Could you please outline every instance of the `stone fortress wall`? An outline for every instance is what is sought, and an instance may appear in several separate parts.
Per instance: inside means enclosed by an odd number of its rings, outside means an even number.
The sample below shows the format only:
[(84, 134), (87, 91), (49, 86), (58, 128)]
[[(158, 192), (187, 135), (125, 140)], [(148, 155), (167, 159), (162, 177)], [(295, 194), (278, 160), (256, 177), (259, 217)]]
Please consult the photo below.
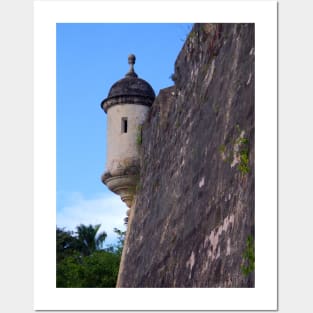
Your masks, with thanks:
[(142, 142), (140, 146), (140, 176), (136, 191), (136, 196), (131, 209), (127, 234), (118, 280), (118, 287), (254, 287), (254, 271), (252, 267), (254, 248), (254, 154), (254, 24), (195, 24), (188, 37), (175, 63), (174, 86), (161, 90), (154, 102), (142, 130)]

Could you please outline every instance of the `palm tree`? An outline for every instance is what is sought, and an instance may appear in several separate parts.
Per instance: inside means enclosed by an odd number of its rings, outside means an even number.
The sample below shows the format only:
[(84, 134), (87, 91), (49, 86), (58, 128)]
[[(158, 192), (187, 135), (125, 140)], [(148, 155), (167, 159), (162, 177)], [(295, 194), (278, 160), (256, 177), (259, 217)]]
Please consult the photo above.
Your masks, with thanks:
[(79, 246), (79, 249), (81, 253), (85, 256), (89, 255), (96, 251), (101, 249), (102, 245), (105, 240), (107, 236), (106, 232), (102, 232), (97, 235), (98, 231), (101, 226), (101, 224), (95, 225), (96, 226), (90, 225), (88, 226), (81, 224), (80, 225), (76, 227), (77, 231)]

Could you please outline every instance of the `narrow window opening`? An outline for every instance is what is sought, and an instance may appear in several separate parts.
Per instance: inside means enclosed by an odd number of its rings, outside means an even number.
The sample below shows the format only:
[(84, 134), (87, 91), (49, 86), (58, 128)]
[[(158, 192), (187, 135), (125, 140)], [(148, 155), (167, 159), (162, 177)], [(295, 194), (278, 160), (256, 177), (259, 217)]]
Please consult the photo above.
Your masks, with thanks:
[(127, 133), (128, 129), (128, 122), (127, 117), (123, 117), (122, 120), (122, 133)]

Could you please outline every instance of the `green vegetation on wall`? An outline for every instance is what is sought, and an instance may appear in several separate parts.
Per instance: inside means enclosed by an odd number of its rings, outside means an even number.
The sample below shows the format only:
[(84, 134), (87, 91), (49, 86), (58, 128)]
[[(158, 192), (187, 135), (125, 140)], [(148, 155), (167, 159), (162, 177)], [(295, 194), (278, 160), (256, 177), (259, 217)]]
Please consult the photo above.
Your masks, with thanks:
[(138, 128), (137, 132), (136, 141), (136, 142), (139, 147), (142, 143), (142, 125), (139, 125)]
[(250, 170), (249, 165), (249, 154), (248, 145), (249, 143), (247, 138), (240, 138), (239, 142), (240, 146), (239, 157), (240, 155), (240, 161), (238, 165), (238, 168), (241, 173), (245, 174), (249, 173)]
[(254, 271), (255, 267), (255, 251), (254, 238), (250, 235), (249, 235), (246, 241), (246, 245), (245, 249), (243, 253), (243, 263), (241, 267), (241, 270), (244, 276), (247, 276)]
[(250, 172), (249, 161), (249, 141), (245, 136), (245, 131), (241, 129), (237, 123), (236, 128), (237, 137), (231, 141), (228, 145), (222, 144), (217, 148), (223, 160), (231, 165), (231, 167), (235, 166), (243, 174), (247, 174)]

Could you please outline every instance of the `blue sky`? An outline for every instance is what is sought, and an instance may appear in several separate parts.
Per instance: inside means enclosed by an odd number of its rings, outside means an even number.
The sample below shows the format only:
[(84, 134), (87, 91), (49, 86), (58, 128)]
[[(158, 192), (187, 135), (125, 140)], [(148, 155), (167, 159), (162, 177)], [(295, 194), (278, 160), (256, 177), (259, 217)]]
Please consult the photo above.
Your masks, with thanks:
[(193, 24), (71, 24), (65, 23), (56, 25), (57, 35), (57, 140), (57, 225), (73, 231), (79, 223), (88, 224), (102, 224), (101, 230), (108, 232), (107, 244), (114, 243), (116, 238), (112, 231), (114, 227), (124, 229), (123, 221), (127, 209), (123, 202), (103, 185), (100, 178), (105, 169), (106, 155), (106, 115), (100, 107), (101, 101), (107, 97), (109, 90), (113, 83), (124, 77), (129, 68), (127, 58), (130, 53), (136, 54), (135, 70), (139, 77), (149, 82), (157, 95), (159, 90), (173, 84), (170, 77), (174, 70), (174, 64), (178, 54)]

